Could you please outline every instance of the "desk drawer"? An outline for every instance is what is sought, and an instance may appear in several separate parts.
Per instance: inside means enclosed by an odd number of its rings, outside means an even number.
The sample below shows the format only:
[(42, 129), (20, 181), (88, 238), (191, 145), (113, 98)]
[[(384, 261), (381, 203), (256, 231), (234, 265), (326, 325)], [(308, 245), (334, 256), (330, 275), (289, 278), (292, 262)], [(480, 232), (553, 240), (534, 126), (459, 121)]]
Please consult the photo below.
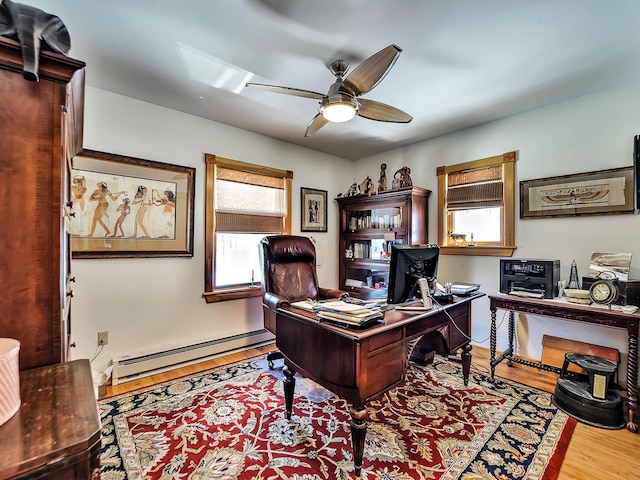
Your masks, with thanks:
[(436, 330), (444, 324), (448, 323), (449, 320), (445, 313), (440, 312), (435, 314), (427, 316), (411, 323), (406, 326), (406, 334), (407, 338), (411, 338), (420, 335)]
[(394, 328), (394, 329), (385, 331), (367, 339), (367, 349), (370, 353), (380, 348), (402, 340), (403, 336), (402, 328)]
[(385, 347), (369, 353), (366, 360), (366, 385), (360, 385), (365, 388), (364, 397), (368, 399), (380, 394), (404, 380), (407, 361), (407, 355), (405, 341), (401, 340)]

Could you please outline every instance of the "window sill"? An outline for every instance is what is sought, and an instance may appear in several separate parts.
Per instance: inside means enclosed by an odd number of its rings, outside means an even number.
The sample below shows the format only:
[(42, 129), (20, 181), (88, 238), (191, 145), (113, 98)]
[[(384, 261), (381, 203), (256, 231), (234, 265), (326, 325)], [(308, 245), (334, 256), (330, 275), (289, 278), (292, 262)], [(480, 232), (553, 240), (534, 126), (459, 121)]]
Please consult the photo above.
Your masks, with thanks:
[(514, 246), (483, 246), (477, 245), (475, 246), (440, 246), (440, 254), (449, 255), (465, 255), (488, 256), (512, 257), (514, 250), (518, 247)]
[(255, 297), (259, 297), (263, 294), (260, 286), (255, 286), (253, 287), (246, 287), (223, 289), (219, 289), (209, 292), (204, 292), (203, 295), (207, 303), (212, 303), (224, 301)]

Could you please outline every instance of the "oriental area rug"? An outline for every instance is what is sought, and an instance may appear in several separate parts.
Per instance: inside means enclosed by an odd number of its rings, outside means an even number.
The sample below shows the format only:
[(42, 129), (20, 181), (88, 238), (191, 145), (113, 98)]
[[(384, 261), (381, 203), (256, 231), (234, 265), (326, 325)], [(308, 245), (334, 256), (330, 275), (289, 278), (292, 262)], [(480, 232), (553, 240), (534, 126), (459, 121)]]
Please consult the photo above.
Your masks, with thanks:
[[(100, 401), (99, 408), (102, 423), (101, 480), (177, 479), (192, 480), (277, 479), (314, 480), (355, 478), (351, 446), (348, 404), (308, 379), (297, 377), (292, 420), (286, 419), (281, 369), (269, 370), (264, 357), (256, 358)], [(459, 364), (436, 357), (434, 364), (424, 367), (410, 364), (405, 382), (368, 405), (369, 417), (362, 472), (362, 479), (389, 480), (431, 479), (450, 480), (552, 480), (556, 478), (576, 421), (553, 406), (550, 394), (500, 379), (491, 384), (483, 374), (473, 371), (468, 386), (464, 386)]]

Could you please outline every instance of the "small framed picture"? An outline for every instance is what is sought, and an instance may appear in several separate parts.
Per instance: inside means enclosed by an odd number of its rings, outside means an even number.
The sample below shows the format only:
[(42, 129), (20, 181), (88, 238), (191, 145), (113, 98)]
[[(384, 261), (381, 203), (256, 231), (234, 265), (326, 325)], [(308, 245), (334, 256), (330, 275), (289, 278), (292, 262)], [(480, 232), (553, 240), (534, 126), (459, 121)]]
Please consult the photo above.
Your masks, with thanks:
[(327, 191), (301, 187), (301, 231), (308, 231), (327, 232)]

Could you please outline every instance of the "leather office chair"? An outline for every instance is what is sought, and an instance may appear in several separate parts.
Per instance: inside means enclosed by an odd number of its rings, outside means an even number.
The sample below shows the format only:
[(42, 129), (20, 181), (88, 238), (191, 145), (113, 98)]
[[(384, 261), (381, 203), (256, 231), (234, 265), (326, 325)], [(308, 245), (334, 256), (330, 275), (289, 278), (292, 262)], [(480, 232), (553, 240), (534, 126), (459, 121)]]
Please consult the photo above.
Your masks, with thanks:
[[(276, 335), (276, 309), (281, 306), (308, 299), (319, 300), (330, 298), (339, 298), (349, 294), (345, 291), (322, 288), (318, 286), (316, 267), (316, 253), (314, 245), (309, 238), (301, 236), (283, 235), (267, 236), (260, 241), (259, 251), (263, 268), (261, 285), (262, 289), (264, 320), (265, 328)], [(282, 354), (276, 351), (268, 354), (267, 358), (270, 368), (273, 368), (273, 360), (284, 358)]]

